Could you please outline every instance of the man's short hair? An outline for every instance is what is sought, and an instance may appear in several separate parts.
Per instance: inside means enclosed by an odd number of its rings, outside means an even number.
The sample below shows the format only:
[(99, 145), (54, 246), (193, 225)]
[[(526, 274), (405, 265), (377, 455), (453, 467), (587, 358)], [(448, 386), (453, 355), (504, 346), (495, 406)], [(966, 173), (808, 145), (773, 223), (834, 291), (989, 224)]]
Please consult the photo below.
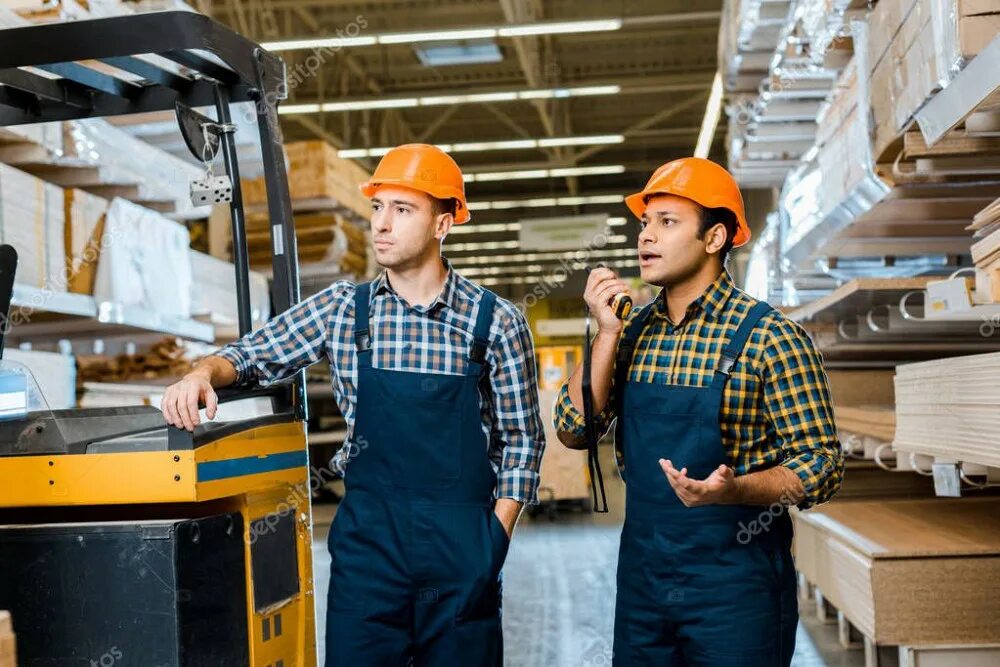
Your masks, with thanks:
[(450, 213), (454, 216), (457, 212), (457, 200), (453, 198), (442, 199), (431, 197), (431, 211), (433, 216), (441, 215), (446, 213)]
[(733, 211), (724, 207), (712, 208), (704, 207), (699, 204), (700, 223), (698, 235), (698, 239), (703, 239), (705, 234), (714, 226), (721, 223), (726, 231), (726, 240), (719, 252), (720, 259), (725, 266), (738, 228), (738, 221)]

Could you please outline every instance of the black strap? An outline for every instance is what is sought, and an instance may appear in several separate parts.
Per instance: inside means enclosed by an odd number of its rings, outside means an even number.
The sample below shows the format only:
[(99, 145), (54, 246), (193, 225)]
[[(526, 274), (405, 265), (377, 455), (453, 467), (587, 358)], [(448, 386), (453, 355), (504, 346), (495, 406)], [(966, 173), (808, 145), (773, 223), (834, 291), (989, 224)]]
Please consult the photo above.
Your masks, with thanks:
[(363, 363), (368, 362), (371, 354), (362, 354), (371, 352), (371, 338), (369, 324), (371, 282), (366, 282), (357, 285), (354, 298), (355, 313), (354, 334), (356, 348), (359, 358)]
[[(581, 385), (584, 415), (585, 435), (588, 453), (588, 468), (591, 480), (593, 503), (593, 511), (600, 513), (607, 513), (608, 509), (603, 476), (598, 456), (598, 438), (593, 405), (592, 374), (590, 320), (588, 308), (586, 316)], [(598, 490), (600, 494), (600, 505), (598, 499)]]
[(774, 309), (766, 302), (758, 301), (747, 313), (734, 334), (722, 350), (713, 381), (713, 385), (722, 386), (726, 383), (733, 367), (743, 351), (752, 331), (761, 319)]
[(473, 332), (473, 341), (470, 348), (469, 359), (471, 363), (481, 366), (485, 363), (489, 342), (489, 334), (494, 312), (497, 297), (493, 292), (484, 289), (480, 302), (476, 321)]

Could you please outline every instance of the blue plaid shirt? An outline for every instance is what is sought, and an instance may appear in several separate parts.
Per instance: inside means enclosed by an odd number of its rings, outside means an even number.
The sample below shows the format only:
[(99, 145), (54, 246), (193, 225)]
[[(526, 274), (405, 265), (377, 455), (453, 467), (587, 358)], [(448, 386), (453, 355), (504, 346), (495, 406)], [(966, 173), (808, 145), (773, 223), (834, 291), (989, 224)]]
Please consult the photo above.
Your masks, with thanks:
[[(268, 324), (220, 350), (217, 354), (231, 362), (237, 371), (237, 385), (255, 381), (265, 385), (288, 378), (300, 370), (327, 358), (329, 363), (334, 394), (348, 427), (348, 438), (331, 463), (333, 469), (345, 470), (352, 440), (357, 398), (358, 367), (353, 334), (355, 283), (341, 280), (271, 320)], [(545, 442), (539, 409), (533, 344), (525, 316), (511, 303), (498, 297), (491, 326), (487, 356), (490, 373), (489, 391), (480, 397), (483, 431), (488, 437), (488, 456), (498, 474), (497, 496), (532, 504), (537, 503), (538, 474)], [(471, 343), (477, 306), (484, 290), (455, 272), (445, 259), (449, 274), (441, 294), (427, 307), (408, 305), (391, 287), (384, 272), (374, 281), (371, 293), (372, 366), (392, 370), (460, 375), (464, 372)]]

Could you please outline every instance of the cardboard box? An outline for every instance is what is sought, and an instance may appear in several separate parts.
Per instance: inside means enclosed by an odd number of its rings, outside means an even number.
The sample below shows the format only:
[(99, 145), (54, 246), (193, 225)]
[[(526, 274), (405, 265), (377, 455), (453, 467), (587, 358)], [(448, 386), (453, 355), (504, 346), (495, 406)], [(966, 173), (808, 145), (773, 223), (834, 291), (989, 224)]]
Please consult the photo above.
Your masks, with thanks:
[(879, 644), (894, 645), (948, 643), (991, 643), (1000, 640), (1000, 615), (995, 612), (1000, 593), (1000, 503), (996, 498), (934, 499), (921, 500), (837, 501), (803, 512), (793, 511), (796, 568), (864, 634)]
[(63, 244), (63, 230), (65, 219), (62, 190), (35, 177), (0, 163), (0, 242), (12, 245), (18, 252), (17, 283), (62, 292), (66, 290), (65, 267), (65, 252)]
[(16, 642), (13, 630), (11, 616), (8, 611), (0, 611), (0, 667), (17, 667), (16, 650)]
[(100, 252), (105, 218), (109, 205), (109, 201), (78, 189), (68, 189), (64, 191), (65, 203), (65, 247), (68, 290), (75, 293), (92, 294)]

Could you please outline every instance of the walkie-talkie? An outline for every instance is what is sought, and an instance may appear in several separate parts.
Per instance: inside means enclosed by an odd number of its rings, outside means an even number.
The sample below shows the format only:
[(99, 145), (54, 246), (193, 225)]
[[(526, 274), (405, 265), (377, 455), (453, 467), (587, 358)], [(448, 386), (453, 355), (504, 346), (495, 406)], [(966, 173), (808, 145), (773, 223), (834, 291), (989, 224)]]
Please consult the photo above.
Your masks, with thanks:
[[(590, 310), (585, 305), (585, 330), (581, 385), (584, 414), (585, 435), (588, 453), (588, 468), (590, 473), (594, 506), (594, 511), (600, 513), (608, 513), (608, 507), (602, 471), (598, 455), (598, 437), (593, 404), (591, 346), (590, 321)], [(624, 320), (632, 310), (632, 300), (626, 291), (613, 296), (609, 303), (618, 319)], [(600, 505), (598, 501), (598, 490), (600, 494)]]

